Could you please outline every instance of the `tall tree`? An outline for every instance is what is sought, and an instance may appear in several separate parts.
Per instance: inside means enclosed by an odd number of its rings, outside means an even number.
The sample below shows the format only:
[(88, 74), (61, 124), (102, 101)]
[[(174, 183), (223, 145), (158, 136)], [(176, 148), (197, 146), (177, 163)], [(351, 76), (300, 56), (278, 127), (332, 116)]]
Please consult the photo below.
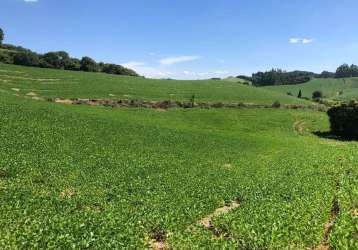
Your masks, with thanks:
[(351, 76), (354, 77), (358, 77), (358, 66), (353, 64), (350, 66)]
[(4, 39), (4, 33), (2, 29), (0, 27), (0, 45), (1, 45)]
[(302, 97), (302, 91), (300, 89), (297, 97), (300, 98)]
[(83, 71), (93, 72), (97, 72), (99, 71), (99, 67), (98, 65), (92, 58), (88, 57), (83, 57), (81, 60), (81, 68), (79, 68)]
[(348, 64), (344, 64), (340, 66), (339, 66), (336, 71), (336, 77), (339, 78), (350, 77), (352, 76), (351, 71), (351, 69), (349, 65)]

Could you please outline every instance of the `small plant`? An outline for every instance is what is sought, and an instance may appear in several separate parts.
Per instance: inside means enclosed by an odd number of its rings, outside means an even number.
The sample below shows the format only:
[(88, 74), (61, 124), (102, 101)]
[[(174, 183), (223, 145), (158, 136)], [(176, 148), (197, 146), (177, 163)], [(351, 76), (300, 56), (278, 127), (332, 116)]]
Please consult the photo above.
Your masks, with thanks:
[(190, 99), (191, 107), (194, 107), (195, 105), (195, 95), (193, 94)]
[(279, 101), (275, 101), (272, 105), (273, 108), (280, 108), (281, 107), (281, 103)]
[(322, 92), (318, 90), (316, 92), (315, 90), (312, 94), (312, 99), (314, 100), (318, 100), (322, 98), (323, 96)]

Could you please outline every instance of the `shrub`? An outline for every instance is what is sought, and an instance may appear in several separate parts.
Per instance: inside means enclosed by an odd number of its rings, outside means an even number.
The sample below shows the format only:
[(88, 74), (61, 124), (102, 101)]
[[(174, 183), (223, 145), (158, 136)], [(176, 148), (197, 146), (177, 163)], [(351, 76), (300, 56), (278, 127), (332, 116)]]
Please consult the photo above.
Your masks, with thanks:
[(328, 110), (327, 114), (328, 114), (330, 120), (331, 130), (332, 134), (346, 138), (351, 139), (358, 139), (358, 105), (354, 102), (352, 102), (348, 104), (343, 104), (339, 106), (336, 106)]
[(14, 64), (18, 65), (29, 66), (39, 66), (40, 62), (40, 60), (37, 54), (33, 53), (25, 52), (19, 52), (21, 53), (16, 53), (14, 57)]
[(314, 100), (321, 99), (323, 96), (322, 92), (317, 90), (318, 91), (314, 91), (312, 95), (312, 99)]
[(273, 108), (280, 108), (281, 106), (280, 102), (279, 101), (275, 101), (272, 105)]
[(297, 97), (299, 98), (302, 98), (302, 91), (300, 89)]

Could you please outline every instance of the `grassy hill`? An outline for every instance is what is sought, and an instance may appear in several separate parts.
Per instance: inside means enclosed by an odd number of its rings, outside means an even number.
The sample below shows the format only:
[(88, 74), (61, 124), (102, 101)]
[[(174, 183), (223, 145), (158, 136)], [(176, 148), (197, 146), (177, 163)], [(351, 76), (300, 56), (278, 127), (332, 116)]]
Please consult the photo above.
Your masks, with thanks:
[[(306, 110), (264, 109), (172, 109), (168, 110), (113, 108), (73, 105), (64, 105), (24, 98), (23, 94), (32, 91), (42, 95), (73, 97), (107, 97), (109, 93), (123, 94), (130, 90), (132, 95), (151, 99), (167, 97), (168, 90), (176, 90), (177, 98), (185, 98), (184, 87), (202, 91), (203, 100), (233, 100), (240, 94), (230, 95), (233, 90), (251, 90), (252, 96), (245, 100), (266, 101), (260, 94), (272, 92), (253, 88), (235, 88), (230, 84), (213, 81), (198, 81), (199, 86), (220, 87), (211, 92), (195, 85), (195, 81), (166, 81), (126, 78), (97, 74), (45, 70), (1, 65), (0, 102), (0, 249), (64, 248), (80, 248), (103, 249), (110, 248), (149, 249), (155, 240), (175, 249), (312, 249), (326, 244), (335, 249), (356, 249), (358, 245), (355, 241), (358, 197), (357, 142), (343, 142), (316, 137), (312, 132), (328, 130), (329, 125), (326, 113)], [(221, 216), (213, 217), (209, 228), (198, 223), (235, 199), (241, 205)], [(331, 221), (334, 226), (328, 235), (324, 229)], [(340, 213), (333, 213), (334, 209), (338, 203)]]
[(309, 102), (268, 90), (253, 87), (226, 81), (216, 81), (212, 80), (192, 81), (163, 80), (147, 79), (136, 77), (119, 76), (100, 73), (92, 73), (56, 70), (15, 66), (11, 65), (0, 64), (0, 88), (7, 91), (14, 92), (18, 94), (25, 95), (31, 92), (39, 96), (48, 97), (81, 98), (100, 98), (123, 99), (160, 100), (183, 100), (187, 101), (194, 93), (196, 101), (217, 102), (238, 102), (264, 104), (271, 104), (277, 100), (284, 104), (309, 104)]
[(305, 97), (311, 98), (314, 91), (318, 90), (322, 91), (325, 98), (337, 100), (349, 100), (358, 98), (358, 78), (345, 78), (341, 79), (313, 79), (307, 83), (294, 85), (269, 86), (264, 88), (266, 89), (279, 92), (280, 93), (286, 93), (291, 92), (296, 97), (300, 89), (302, 91), (302, 95)]
[(247, 83), (251, 84), (251, 82), (244, 79), (239, 78), (235, 77), (231, 77), (233, 76), (225, 78), (223, 80), (232, 82), (241, 83)]

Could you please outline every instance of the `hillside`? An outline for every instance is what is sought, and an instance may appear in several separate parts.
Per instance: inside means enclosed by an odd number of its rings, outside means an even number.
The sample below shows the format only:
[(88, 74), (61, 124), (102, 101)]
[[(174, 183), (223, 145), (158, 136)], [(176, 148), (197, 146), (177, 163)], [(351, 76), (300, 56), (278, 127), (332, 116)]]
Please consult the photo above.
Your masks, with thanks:
[(340, 79), (331, 78), (327, 79), (313, 79), (307, 83), (301, 84), (292, 85), (270, 86), (264, 88), (269, 90), (276, 91), (283, 94), (290, 92), (295, 96), (297, 96), (300, 89), (302, 92), (302, 96), (305, 97), (311, 98), (314, 91), (318, 90), (322, 91), (324, 97), (329, 99), (340, 100), (349, 100), (358, 98), (358, 78), (344, 78)]
[(231, 82), (210, 80), (194, 81), (163, 80), (147, 79), (136, 77), (121, 76), (98, 73), (79, 72), (25, 67), (12, 65), (0, 64), (0, 89), (21, 95), (31, 94), (43, 97), (86, 98), (132, 99), (149, 100), (189, 100), (193, 94), (196, 101), (215, 102), (238, 102), (270, 105), (277, 100), (283, 104), (311, 104), (309, 102), (272, 91)]
[[(323, 229), (328, 220), (333, 197), (339, 198), (340, 212), (328, 241), (324, 241), (335, 248), (342, 246), (353, 247), (355, 243), (345, 241), (345, 235), (354, 232), (354, 213), (351, 209), (356, 203), (358, 173), (356, 167), (358, 144), (340, 142), (318, 138), (310, 133), (316, 131), (325, 131), (329, 128), (325, 113), (310, 111), (270, 109), (227, 110), (223, 109), (172, 109), (164, 112), (148, 109), (114, 109), (99, 107), (64, 105), (28, 99), (2, 90), (0, 94), (0, 136), (2, 140), (0, 147), (0, 236), (0, 248), (50, 248), (54, 246), (85, 248), (149, 248), (156, 249), (153, 244), (167, 245), (175, 249), (204, 248), (217, 248), (224, 245), (228, 248), (255, 249), (262, 248), (279, 249), (288, 246), (299, 249), (312, 248), (319, 245), (323, 237)], [(239, 207), (224, 215), (213, 218), (211, 222), (216, 229), (214, 238), (210, 228), (199, 224), (217, 208), (223, 207), (233, 200), (239, 201)], [(339, 193), (336, 189), (336, 182), (341, 183)]]

